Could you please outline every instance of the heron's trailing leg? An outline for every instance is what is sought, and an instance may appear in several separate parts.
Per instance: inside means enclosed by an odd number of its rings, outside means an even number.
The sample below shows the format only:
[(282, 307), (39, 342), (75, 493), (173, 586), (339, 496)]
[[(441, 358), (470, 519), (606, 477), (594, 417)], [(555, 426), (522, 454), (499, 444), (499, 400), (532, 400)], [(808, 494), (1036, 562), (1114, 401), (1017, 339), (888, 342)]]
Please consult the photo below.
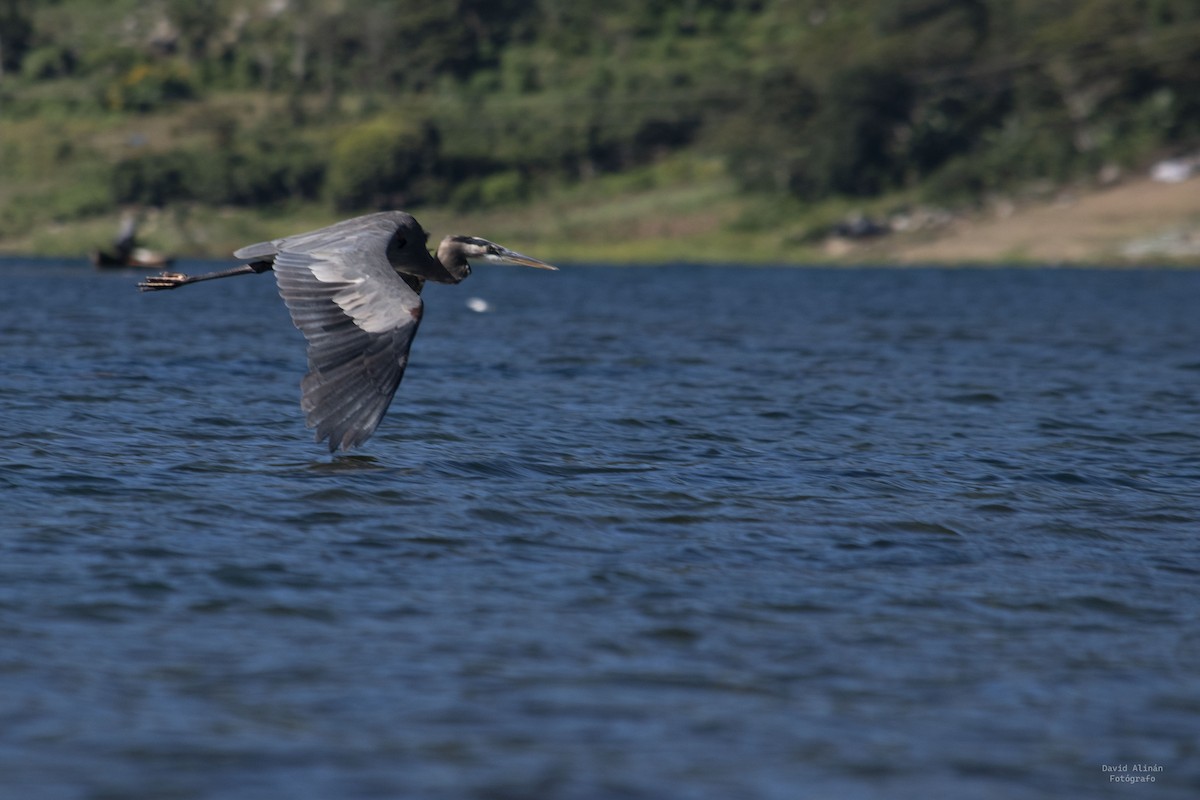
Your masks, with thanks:
[(273, 269), (270, 261), (257, 261), (226, 270), (194, 276), (177, 273), (165, 272), (139, 282), (138, 287), (141, 292), (171, 289), (191, 283), (237, 275), (261, 273)]

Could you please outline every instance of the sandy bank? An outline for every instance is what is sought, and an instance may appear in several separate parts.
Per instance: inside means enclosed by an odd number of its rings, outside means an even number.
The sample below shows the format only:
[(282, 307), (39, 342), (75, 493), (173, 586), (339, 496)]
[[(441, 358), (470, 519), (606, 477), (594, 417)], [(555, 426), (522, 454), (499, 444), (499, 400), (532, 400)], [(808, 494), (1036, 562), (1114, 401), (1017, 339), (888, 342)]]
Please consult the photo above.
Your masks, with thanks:
[(1065, 193), (1052, 202), (1007, 207), (961, 217), (940, 231), (888, 237), (876, 245), (889, 260), (905, 263), (998, 262), (1014, 261), (1050, 263), (1155, 263), (1167, 261), (1200, 265), (1200, 176), (1178, 183), (1164, 183), (1145, 178), (1131, 179), (1111, 187), (1080, 194)]

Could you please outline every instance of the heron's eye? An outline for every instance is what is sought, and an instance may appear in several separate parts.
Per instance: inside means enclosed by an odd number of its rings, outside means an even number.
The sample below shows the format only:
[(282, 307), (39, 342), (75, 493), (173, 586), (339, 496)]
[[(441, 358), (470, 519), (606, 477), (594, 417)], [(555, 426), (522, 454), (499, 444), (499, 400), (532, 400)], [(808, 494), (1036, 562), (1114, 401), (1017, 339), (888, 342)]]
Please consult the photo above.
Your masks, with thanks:
[(499, 256), (501, 254), (499, 248), (493, 245), (487, 247), (488, 254), (493, 255)]

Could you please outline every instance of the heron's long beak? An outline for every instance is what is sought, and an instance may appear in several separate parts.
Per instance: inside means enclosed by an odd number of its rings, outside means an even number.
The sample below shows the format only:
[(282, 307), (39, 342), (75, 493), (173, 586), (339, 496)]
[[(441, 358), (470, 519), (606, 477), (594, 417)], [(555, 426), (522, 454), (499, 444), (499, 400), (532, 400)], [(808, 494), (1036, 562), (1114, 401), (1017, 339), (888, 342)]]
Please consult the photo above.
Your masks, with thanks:
[(520, 265), (547, 270), (558, 271), (557, 267), (536, 259), (511, 250), (501, 249), (501, 253), (495, 257), (497, 261), (505, 262)]

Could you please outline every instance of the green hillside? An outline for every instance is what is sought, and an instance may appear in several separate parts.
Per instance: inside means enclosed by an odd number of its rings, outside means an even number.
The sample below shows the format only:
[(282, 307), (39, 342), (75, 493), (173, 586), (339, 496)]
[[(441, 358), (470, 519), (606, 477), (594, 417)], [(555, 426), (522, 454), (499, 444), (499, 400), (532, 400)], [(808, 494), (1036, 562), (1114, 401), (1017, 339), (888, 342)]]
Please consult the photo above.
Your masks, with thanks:
[(0, 0), (0, 250), (76, 254), (111, 238), (120, 208), (142, 208), (146, 241), (179, 253), (222, 254), (241, 243), (376, 208), (415, 210), (429, 229), (481, 233), (550, 257), (587, 259), (792, 260), (814, 254), (824, 231), (853, 211), (878, 214), (930, 207), (972, 207), (1000, 194), (1018, 198), (1200, 146), (1200, 5), (1192, 0), (660, 0), (460, 0), (450, 3), (368, 0)]

